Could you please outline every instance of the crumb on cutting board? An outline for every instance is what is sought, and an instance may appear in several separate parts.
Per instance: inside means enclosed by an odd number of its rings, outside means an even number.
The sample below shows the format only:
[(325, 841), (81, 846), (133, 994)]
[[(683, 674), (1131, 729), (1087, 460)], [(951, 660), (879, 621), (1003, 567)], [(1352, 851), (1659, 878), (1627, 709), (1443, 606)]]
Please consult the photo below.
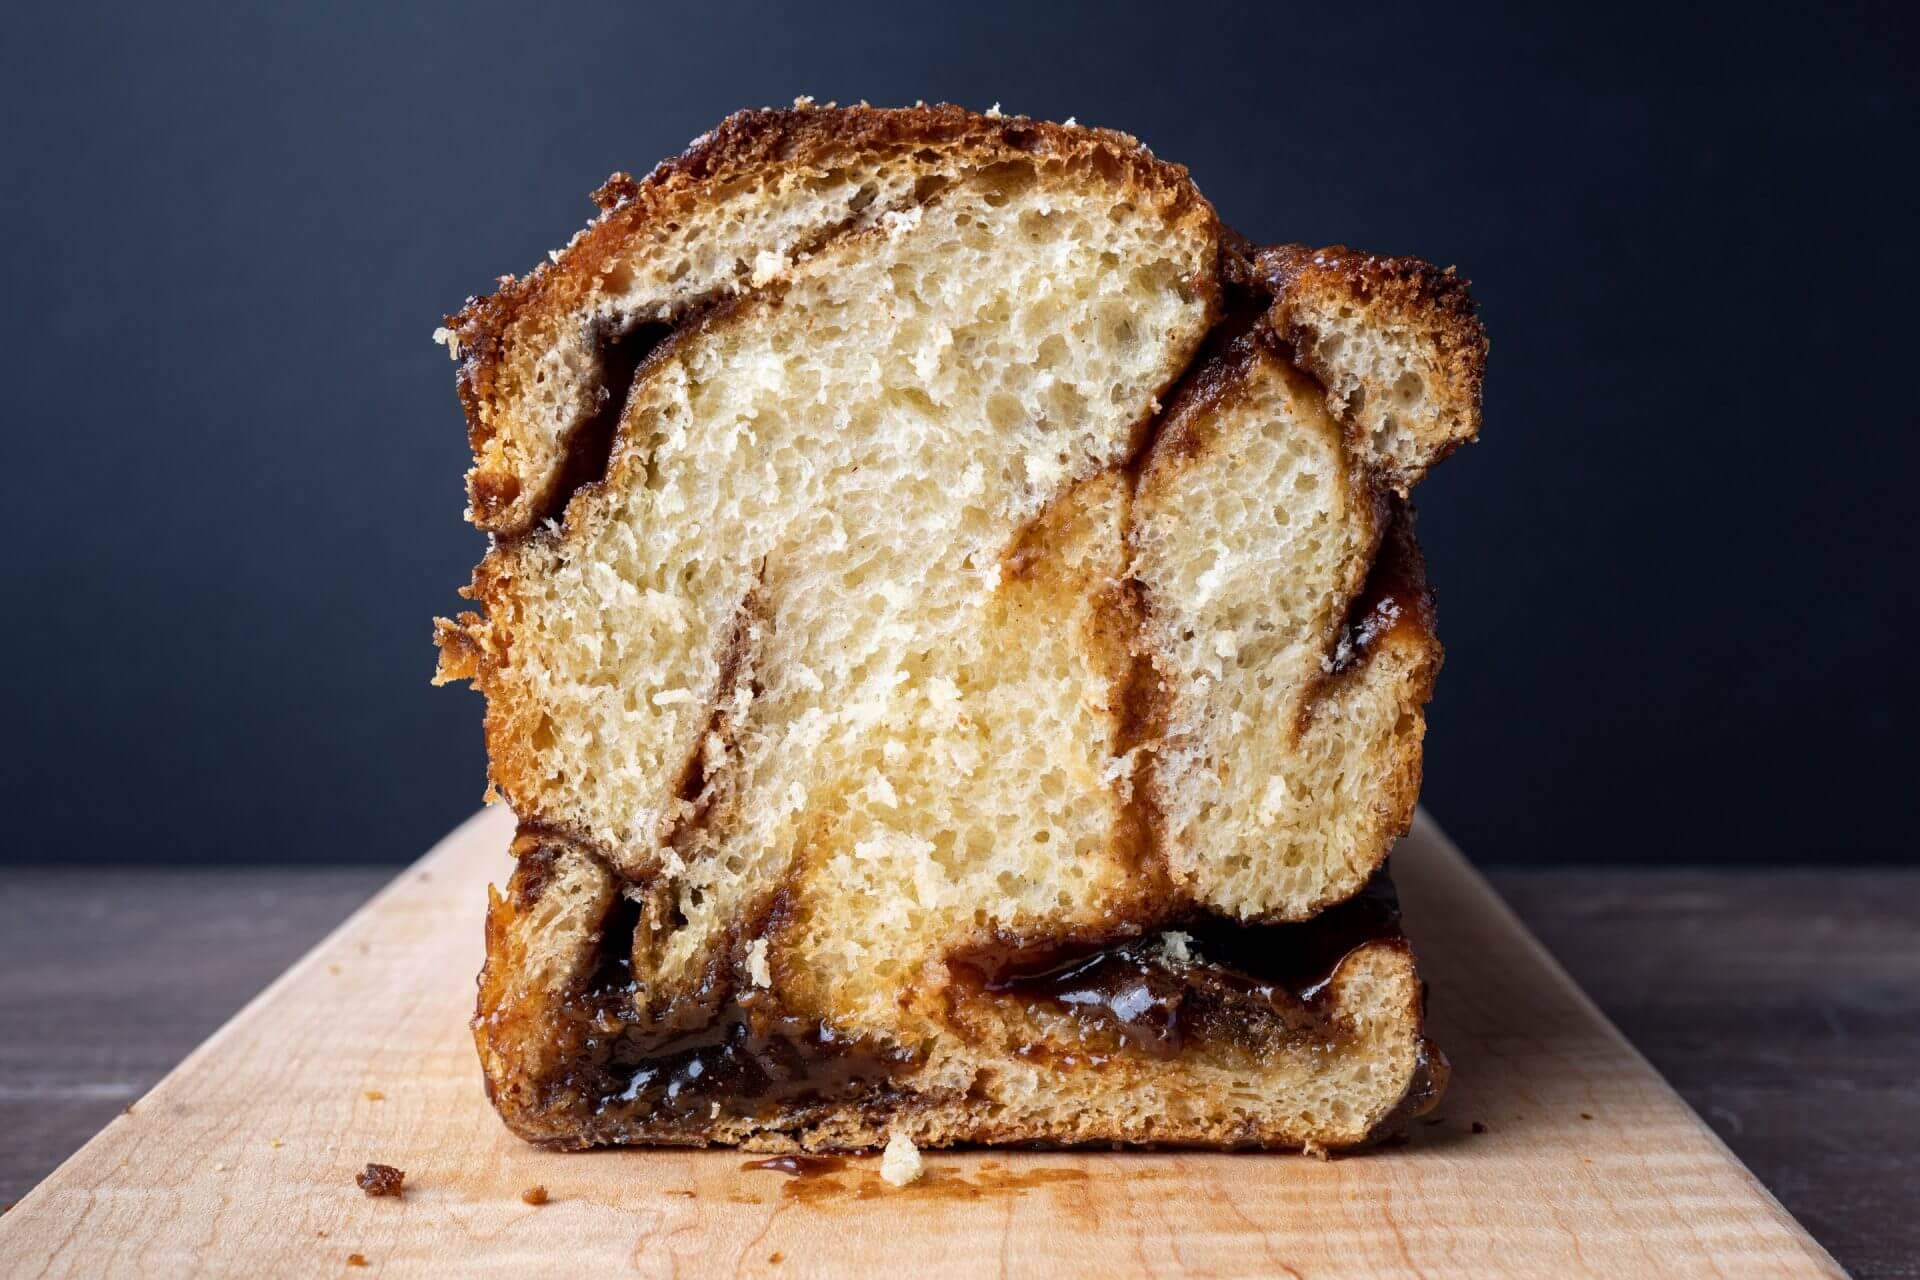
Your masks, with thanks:
[(893, 1131), (882, 1156), (881, 1177), (895, 1187), (903, 1187), (921, 1178), (924, 1173), (924, 1164), (917, 1147), (904, 1131)]
[(375, 1102), (384, 1101), (385, 1097), (384, 1092), (374, 1089), (364, 1090), (364, 1095), (367, 1100)]
[(361, 1253), (355, 1252), (347, 1255), (346, 1264), (350, 1267), (365, 1267), (369, 1265), (367, 1259)]
[(354, 1180), (368, 1197), (400, 1196), (403, 1192), (405, 1172), (393, 1166), (370, 1161)]
[(521, 1200), (529, 1205), (542, 1205), (549, 1202), (549, 1193), (544, 1185), (537, 1184), (527, 1188), (520, 1193)]

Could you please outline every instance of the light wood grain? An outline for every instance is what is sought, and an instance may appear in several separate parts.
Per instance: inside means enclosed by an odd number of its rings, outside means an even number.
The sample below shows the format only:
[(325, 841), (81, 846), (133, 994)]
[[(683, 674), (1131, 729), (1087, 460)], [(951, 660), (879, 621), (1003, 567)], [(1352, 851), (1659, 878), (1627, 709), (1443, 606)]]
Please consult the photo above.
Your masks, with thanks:
[[(506, 1134), (482, 1098), (466, 1022), (478, 960), (482, 884), (504, 876), (508, 815), (494, 811), (468, 823), (340, 928), (0, 1221), (0, 1270), (9, 1275), (341, 1273), (354, 1252), (377, 1274), (573, 1273), (839, 1275), (863, 1271), (934, 1275), (1838, 1275), (1834, 1265), (1609, 1025), (1425, 819), (1394, 857), (1412, 932), (1432, 984), (1433, 1023), (1457, 1070), (1439, 1125), (1418, 1125), (1407, 1147), (1324, 1163), (1287, 1155), (928, 1153), (933, 1176), (905, 1192), (883, 1189), (872, 1161), (859, 1161), (827, 1184), (743, 1170), (737, 1153), (636, 1151), (565, 1155), (532, 1150)], [(369, 1159), (406, 1168), (409, 1194), (397, 1201), (365, 1198), (351, 1177)], [(552, 1197), (536, 1208), (519, 1195), (537, 1183)]]

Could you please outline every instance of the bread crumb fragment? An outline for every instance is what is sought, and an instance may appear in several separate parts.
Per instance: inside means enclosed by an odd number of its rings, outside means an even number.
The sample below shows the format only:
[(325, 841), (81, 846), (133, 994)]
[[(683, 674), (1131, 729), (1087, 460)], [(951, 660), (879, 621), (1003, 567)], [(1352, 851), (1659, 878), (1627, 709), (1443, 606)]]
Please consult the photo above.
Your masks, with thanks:
[(1169, 963), (1181, 966), (1190, 965), (1193, 960), (1191, 935), (1180, 931), (1167, 931), (1162, 936), (1160, 942), (1160, 951), (1163, 958)]
[(893, 1131), (882, 1156), (881, 1178), (895, 1187), (905, 1187), (924, 1175), (924, 1165), (917, 1146), (903, 1131)]
[(357, 1184), (368, 1197), (402, 1196), (405, 1176), (404, 1171), (386, 1164), (369, 1162), (355, 1180)]
[(781, 256), (766, 250), (759, 250), (754, 258), (749, 279), (752, 286), (758, 289), (781, 274), (785, 267), (785, 261)]
[(762, 988), (772, 987), (770, 967), (768, 959), (768, 941), (764, 938), (754, 939), (748, 949), (748, 965), (750, 979), (755, 986)]
[(548, 1203), (549, 1194), (544, 1185), (537, 1184), (522, 1191), (520, 1197), (525, 1204), (537, 1206)]
[(385, 1097), (384, 1093), (379, 1090), (365, 1090), (364, 1095), (367, 1100), (375, 1102), (383, 1101)]
[(880, 221), (890, 237), (895, 237), (915, 229), (923, 218), (925, 211), (924, 206), (915, 206), (908, 210), (888, 210), (881, 215)]
[(357, 1252), (349, 1254), (346, 1260), (346, 1264), (350, 1267), (365, 1267), (369, 1265), (367, 1259), (361, 1254)]

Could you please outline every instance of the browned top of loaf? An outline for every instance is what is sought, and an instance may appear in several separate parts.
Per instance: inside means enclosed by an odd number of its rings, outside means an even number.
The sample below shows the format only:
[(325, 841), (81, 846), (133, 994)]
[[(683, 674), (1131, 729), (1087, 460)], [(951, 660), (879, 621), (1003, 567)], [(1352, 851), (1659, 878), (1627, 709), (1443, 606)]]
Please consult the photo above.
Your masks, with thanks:
[[(1289, 343), (1298, 339), (1302, 308), (1333, 313), (1344, 307), (1353, 309), (1358, 329), (1397, 329), (1419, 335), (1433, 353), (1440, 370), (1438, 416), (1443, 431), (1427, 441), (1421, 472), (1477, 436), (1481, 414), (1483, 378), (1489, 343), (1466, 279), (1452, 267), (1440, 268), (1418, 258), (1373, 254), (1338, 245), (1315, 248), (1295, 244), (1253, 248), (1242, 242), (1223, 255), (1223, 270), (1233, 282), (1265, 291), (1273, 300), (1267, 318), (1270, 330)], [(1306, 368), (1324, 380), (1328, 374), (1311, 351), (1301, 351)], [(1415, 474), (1394, 478), (1402, 495), (1420, 475)]]
[(1419, 258), (1373, 254), (1338, 244), (1316, 248), (1295, 244), (1262, 247), (1230, 257), (1227, 270), (1245, 283), (1262, 285), (1276, 300), (1349, 297), (1368, 306), (1422, 318), (1423, 324), (1463, 360), (1484, 359), (1487, 341), (1470, 294), (1470, 282), (1452, 267), (1440, 268)]
[[(1170, 215), (1216, 218), (1183, 166), (1159, 160), (1135, 137), (1118, 131), (1041, 121), (1021, 116), (983, 115), (952, 104), (899, 108), (804, 106), (739, 111), (639, 180), (624, 173), (613, 174), (591, 197), (602, 212), (559, 253), (524, 277), (502, 276), (494, 294), (469, 298), (460, 312), (446, 318), (463, 358), (457, 384), (476, 458), (491, 434), (481, 406), (497, 393), (496, 377), (518, 326), (529, 318), (570, 311), (594, 290), (624, 246), (670, 220), (698, 216), (703, 204), (734, 178), (771, 166), (826, 167), (858, 157), (931, 151), (954, 162), (984, 165), (1021, 156), (1042, 155), (1086, 162), (1120, 186), (1170, 197)], [(487, 512), (476, 505), (475, 522), (495, 532)]]

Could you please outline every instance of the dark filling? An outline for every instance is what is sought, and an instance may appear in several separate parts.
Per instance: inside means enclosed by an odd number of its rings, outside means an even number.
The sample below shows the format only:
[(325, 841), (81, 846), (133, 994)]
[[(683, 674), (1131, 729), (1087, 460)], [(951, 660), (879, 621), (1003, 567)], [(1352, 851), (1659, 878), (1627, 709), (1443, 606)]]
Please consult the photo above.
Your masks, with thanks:
[(696, 1133), (721, 1117), (765, 1119), (858, 1099), (876, 1093), (909, 1058), (836, 1033), (830, 1026), (787, 1014), (769, 992), (728, 992), (713, 974), (700, 992), (644, 1019), (634, 999), (643, 992), (631, 975), (631, 946), (641, 909), (620, 895), (603, 927), (601, 964), (586, 991), (570, 1003), (570, 1013), (583, 1024), (580, 1052), (572, 1068), (549, 1086), (556, 1092), (585, 1098), (594, 1119), (616, 1126), (640, 1117), (652, 1125)]
[[(869, 1052), (821, 1024), (780, 1014), (769, 997), (750, 996), (729, 1002), (710, 1023), (685, 1032), (661, 1034), (630, 1027), (604, 1046), (607, 1087), (596, 1106), (601, 1113), (624, 1112), (704, 1123), (714, 1117), (713, 1104), (718, 1103), (721, 1115), (752, 1116), (824, 1105), (859, 1096), (886, 1081), (898, 1064), (885, 1055)], [(600, 1046), (589, 1040), (589, 1053), (601, 1052)]]
[(604, 480), (613, 443), (633, 382), (642, 363), (673, 331), (673, 325), (665, 322), (642, 322), (619, 331), (604, 325), (593, 331), (594, 354), (599, 373), (594, 395), (595, 410), (571, 432), (565, 443), (566, 453), (541, 518), (559, 518), (573, 494), (583, 486)]
[(1392, 631), (1408, 615), (1420, 616), (1432, 609), (1417, 548), (1412, 547), (1408, 512), (1397, 511), (1373, 562), (1362, 589), (1350, 607), (1347, 622), (1331, 656), (1328, 674), (1339, 676), (1360, 666), (1379, 639)]
[[(699, 992), (644, 1020), (638, 1013), (630, 949), (636, 927), (644, 927), (640, 907), (618, 896), (603, 927), (602, 958), (592, 982), (569, 1006), (582, 1031), (574, 1067), (550, 1083), (556, 1103), (569, 1094), (589, 1108), (589, 1126), (613, 1135), (636, 1120), (663, 1134), (697, 1139), (722, 1117), (791, 1122), (816, 1109), (867, 1099), (883, 1101), (891, 1078), (914, 1062), (911, 1054), (844, 1036), (818, 1021), (792, 1016), (766, 991), (733, 992), (715, 970)], [(1192, 1040), (1237, 1045), (1257, 1053), (1277, 1039), (1329, 1035), (1319, 996), (1342, 959), (1364, 943), (1401, 937), (1392, 884), (1382, 872), (1356, 897), (1303, 924), (1249, 926), (1212, 917), (1184, 923), (1189, 959), (1170, 958), (1164, 933), (1101, 945), (1001, 939), (950, 959), (965, 988), (1068, 1012), (1094, 1034), (1155, 1057), (1173, 1057)]]
[(1189, 1040), (1208, 1039), (1257, 1048), (1272, 1037), (1324, 1031), (1318, 1000), (1339, 963), (1356, 948), (1376, 940), (1400, 938), (1397, 901), (1390, 881), (1382, 871), (1354, 898), (1305, 923), (1251, 926), (1212, 917), (1181, 926), (1189, 959), (1171, 958), (1165, 934), (1102, 945), (1035, 945), (1007, 939), (954, 958), (955, 970), (985, 992), (1066, 1011), (1089, 1026), (1111, 1032), (1124, 1044), (1157, 1057), (1175, 1056)]

